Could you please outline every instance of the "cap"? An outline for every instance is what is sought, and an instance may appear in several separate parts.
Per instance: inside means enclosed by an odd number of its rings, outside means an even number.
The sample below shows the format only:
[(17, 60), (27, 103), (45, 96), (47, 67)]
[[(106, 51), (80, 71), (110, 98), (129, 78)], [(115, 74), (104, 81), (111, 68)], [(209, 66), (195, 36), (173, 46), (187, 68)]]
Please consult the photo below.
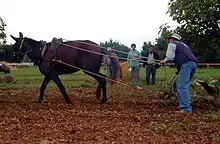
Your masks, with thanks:
[(173, 33), (171, 37), (170, 35), (170, 38), (174, 38), (178, 40), (182, 39), (181, 38), (181, 36), (179, 34), (175, 33), (174, 34)]

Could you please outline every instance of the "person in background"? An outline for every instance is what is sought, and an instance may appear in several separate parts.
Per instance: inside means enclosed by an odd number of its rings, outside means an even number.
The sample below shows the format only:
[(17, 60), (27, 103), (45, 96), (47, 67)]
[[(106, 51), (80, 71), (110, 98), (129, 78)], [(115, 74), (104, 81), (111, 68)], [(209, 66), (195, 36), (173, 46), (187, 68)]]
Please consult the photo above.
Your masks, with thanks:
[(138, 75), (140, 74), (138, 74), (140, 66), (140, 65), (139, 61), (141, 56), (139, 52), (136, 49), (136, 45), (134, 44), (131, 45), (132, 50), (128, 53), (127, 59), (130, 71), (130, 84), (132, 84), (133, 85), (136, 80), (137, 83), (138, 79)]
[(139, 81), (140, 69), (141, 66), (139, 62), (139, 65), (137, 67), (136, 80)]
[(144, 62), (145, 63), (143, 63), (146, 68), (146, 84), (149, 84), (150, 82), (150, 77), (152, 74), (152, 79), (151, 84), (153, 85), (155, 84), (156, 70), (156, 69), (160, 67), (159, 66), (156, 62), (155, 60), (159, 61), (159, 56), (157, 52), (156, 52), (154, 47), (151, 45), (149, 48), (149, 49), (148, 53), (144, 56), (146, 58), (143, 58)]
[[(104, 60), (104, 70), (108, 69), (107, 70), (107, 76), (113, 80), (117, 80), (118, 70), (119, 69), (118, 64), (119, 66), (119, 61), (117, 56), (114, 52), (113, 54), (111, 47), (108, 47), (107, 50), (107, 55), (105, 55)], [(110, 83), (113, 84), (113, 82)]]
[(177, 34), (174, 33), (169, 39), (170, 42), (169, 42), (167, 50), (165, 59), (160, 61), (161, 65), (162, 64), (172, 61), (174, 62), (177, 68), (177, 72), (179, 73), (179, 80), (177, 86), (178, 97), (179, 107), (182, 110), (179, 112), (192, 112), (192, 109), (190, 103), (190, 90), (189, 92), (190, 82), (191, 80), (196, 71), (197, 67), (197, 60), (191, 49), (184, 43), (179, 40), (181, 40), (181, 36)]

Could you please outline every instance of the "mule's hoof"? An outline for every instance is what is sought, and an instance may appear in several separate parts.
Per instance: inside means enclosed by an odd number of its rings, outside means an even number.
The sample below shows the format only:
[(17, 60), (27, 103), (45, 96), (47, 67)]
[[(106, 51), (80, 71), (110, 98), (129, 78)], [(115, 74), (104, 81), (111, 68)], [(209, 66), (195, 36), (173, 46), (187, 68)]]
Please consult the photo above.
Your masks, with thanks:
[(37, 103), (43, 103), (43, 100), (38, 100)]
[(97, 100), (100, 100), (101, 96), (101, 93), (97, 92), (96, 91), (96, 96)]
[(96, 95), (97, 100), (100, 100), (101, 96)]
[(71, 100), (69, 99), (67, 99), (66, 102), (68, 104), (72, 104)]

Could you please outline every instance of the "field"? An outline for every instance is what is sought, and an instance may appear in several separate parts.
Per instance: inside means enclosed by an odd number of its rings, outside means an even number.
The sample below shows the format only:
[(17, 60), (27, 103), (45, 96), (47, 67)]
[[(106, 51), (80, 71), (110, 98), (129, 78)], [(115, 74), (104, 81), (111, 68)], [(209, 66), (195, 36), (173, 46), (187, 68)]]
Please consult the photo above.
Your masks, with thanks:
[[(15, 77), (16, 82), (12, 83), (1, 82), (0, 95), (0, 143), (16, 143), (20, 144), (33, 143), (59, 143), (63, 144), (68, 143), (136, 143), (220, 143), (220, 110), (212, 106), (208, 103), (199, 104), (193, 103), (193, 114), (187, 114), (177, 113), (177, 104), (171, 106), (167, 108), (159, 108), (156, 93), (166, 86), (164, 84), (174, 73), (176, 69), (166, 68), (166, 78), (164, 69), (160, 68), (157, 72), (157, 81), (155, 86), (150, 85), (146, 86), (144, 83), (145, 76), (144, 69), (141, 69), (141, 80), (140, 85), (144, 90), (135, 90), (127, 88), (125, 89), (119, 85), (114, 85), (112, 89), (108, 84), (108, 95), (109, 99), (108, 104), (100, 105), (96, 99), (94, 94), (97, 83), (94, 79), (80, 72), (70, 75), (61, 76), (62, 81), (66, 87), (74, 105), (66, 105), (61, 94), (53, 82), (49, 84), (45, 92), (45, 102), (41, 104), (36, 103), (39, 95), (39, 88), (43, 78), (36, 67), (20, 68), (12, 71), (11, 75)], [(196, 74), (197, 78), (204, 80), (209, 80), (210, 78), (219, 76), (220, 69), (198, 69)], [(1, 76), (6, 75), (2, 73)]]

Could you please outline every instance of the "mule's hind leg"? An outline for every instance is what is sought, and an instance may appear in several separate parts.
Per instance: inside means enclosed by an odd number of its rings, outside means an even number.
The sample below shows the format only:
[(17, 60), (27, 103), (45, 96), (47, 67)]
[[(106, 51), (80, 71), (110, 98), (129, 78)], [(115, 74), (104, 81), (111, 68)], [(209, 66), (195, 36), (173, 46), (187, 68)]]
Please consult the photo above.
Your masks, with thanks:
[(71, 104), (71, 101), (66, 91), (66, 90), (59, 77), (57, 74), (51, 74), (51, 80), (53, 80), (55, 82), (59, 89), (61, 93), (62, 93), (67, 104)]
[[(102, 104), (106, 103), (108, 99), (107, 100), (106, 87), (106, 82), (105, 78), (101, 78), (106, 76), (102, 75), (104, 74), (98, 73), (97, 72), (98, 75), (95, 75), (90, 73), (84, 72), (87, 74), (91, 76), (97, 80), (99, 84), (98, 85), (97, 89), (96, 90), (96, 95), (99, 96), (101, 95), (101, 90), (102, 88), (103, 95), (101, 100), (101, 104)], [(100, 77), (101, 75), (103, 77)], [(100, 76), (98, 76), (99, 74)]]
[(40, 94), (39, 98), (38, 103), (42, 103), (44, 99), (44, 92), (50, 80), (50, 79), (49, 75), (45, 75), (45, 76), (40, 89)]

